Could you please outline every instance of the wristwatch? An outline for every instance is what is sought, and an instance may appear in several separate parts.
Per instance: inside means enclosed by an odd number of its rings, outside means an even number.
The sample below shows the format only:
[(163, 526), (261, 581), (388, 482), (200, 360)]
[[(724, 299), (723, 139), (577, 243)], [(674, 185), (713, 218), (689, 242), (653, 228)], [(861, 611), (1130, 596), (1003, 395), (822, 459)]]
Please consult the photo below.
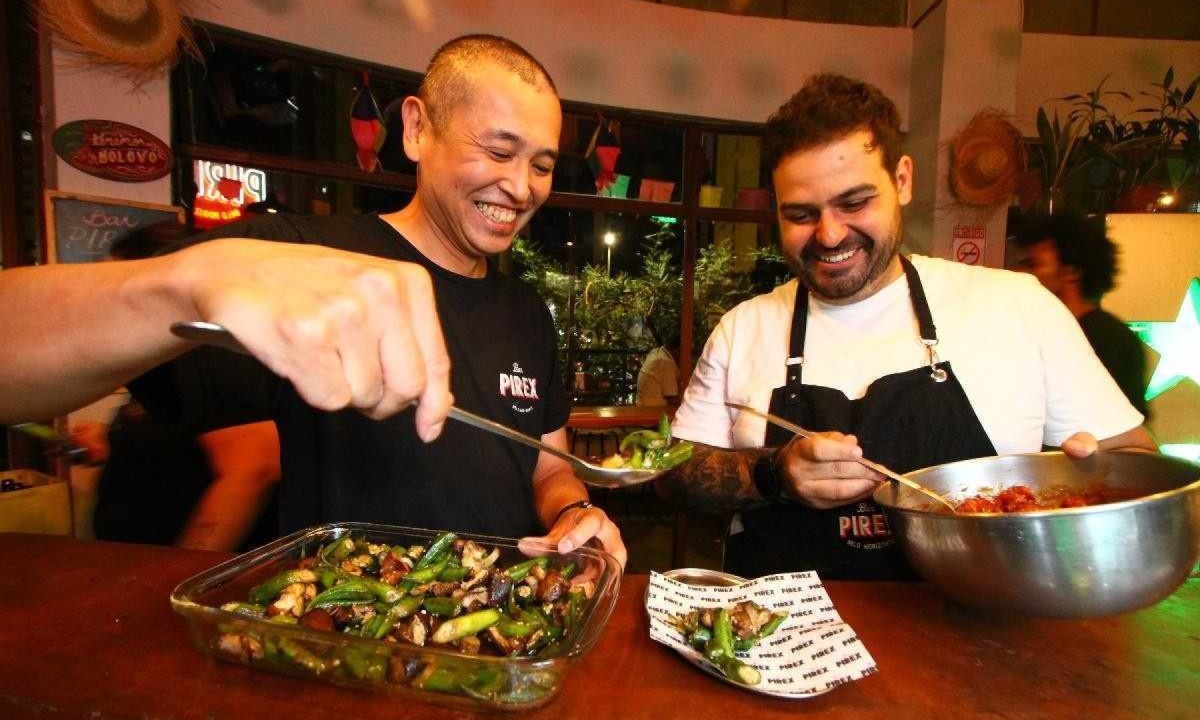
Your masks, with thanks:
[(551, 527), (557, 524), (560, 519), (567, 511), (578, 508), (587, 509), (595, 507), (593, 503), (588, 500), (579, 500), (574, 502), (569, 503), (561, 508), (556, 515), (553, 522), (551, 523)]
[(760, 495), (769, 502), (790, 502), (791, 498), (783, 493), (783, 479), (780, 474), (778, 464), (780, 449), (776, 449), (768, 454), (764, 454), (755, 461), (752, 470), (753, 481)]

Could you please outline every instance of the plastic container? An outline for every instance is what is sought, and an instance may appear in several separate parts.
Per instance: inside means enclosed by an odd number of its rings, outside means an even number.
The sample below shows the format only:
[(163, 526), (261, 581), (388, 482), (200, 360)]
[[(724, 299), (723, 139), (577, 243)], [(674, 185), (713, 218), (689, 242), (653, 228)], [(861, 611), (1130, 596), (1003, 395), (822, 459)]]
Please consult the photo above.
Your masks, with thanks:
[(30, 469), (19, 469), (0, 473), (0, 480), (12, 480), (25, 487), (0, 493), (0, 532), (18, 532), (60, 535), (71, 535), (72, 523), (68, 484), (56, 478)]
[[(250, 588), (346, 534), (390, 545), (427, 545), (440, 531), (360, 523), (340, 523), (308, 528), (227, 561), (182, 582), (171, 594), (172, 607), (188, 621), (195, 646), (202, 652), (223, 660), (297, 677), (314, 679), (340, 686), (395, 693), (441, 704), (507, 710), (524, 710), (545, 704), (557, 693), (572, 662), (595, 644), (613, 609), (619, 592), (620, 568), (613, 556), (588, 546), (563, 555), (546, 546), (541, 549), (555, 561), (576, 563), (577, 576), (593, 579), (596, 589), (573, 633), (535, 657), (519, 658), (464, 654), (451, 649), (378, 640), (297, 626), (280, 624), (219, 609), (225, 602), (246, 600)], [(248, 654), (231, 648), (230, 637), (254, 637), (265, 646), (299, 648), (307, 663), (287, 662), (277, 653)], [(507, 567), (526, 558), (515, 540), (462, 533), (459, 537), (501, 550), (497, 566)], [(440, 676), (454, 681), (415, 687), (413, 677), (432, 678), (431, 668)]]

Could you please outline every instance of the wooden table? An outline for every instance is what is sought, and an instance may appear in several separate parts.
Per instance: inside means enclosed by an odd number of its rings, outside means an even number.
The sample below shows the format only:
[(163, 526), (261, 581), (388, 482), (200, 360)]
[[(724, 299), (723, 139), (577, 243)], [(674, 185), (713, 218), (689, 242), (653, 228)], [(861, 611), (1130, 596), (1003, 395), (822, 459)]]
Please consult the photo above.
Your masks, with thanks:
[[(878, 662), (879, 673), (812, 699), (787, 701), (768, 698), (717, 682), (648, 638), (643, 602), (647, 576), (625, 576), (618, 605), (597, 646), (572, 668), (559, 695), (539, 711), (515, 717), (731, 720), (807, 716), (827, 718), (1030, 718), (1076, 720), (1082, 718), (1180, 720), (1200, 715), (1200, 581), (1194, 580), (1152, 609), (1106, 619), (1083, 621), (993, 618), (950, 605), (925, 584), (828, 583), (829, 595)], [(195, 719), (368, 720), (399, 717), (448, 718), (476, 717), (459, 709), (401, 701), (392, 696), (361, 693), (217, 662), (199, 654), (190, 644), (184, 621), (170, 610), (168, 596), (175, 583), (227, 557), (222, 554), (8, 533), (0, 538), (0, 717), (9, 720), (75, 718), (86, 720)]]

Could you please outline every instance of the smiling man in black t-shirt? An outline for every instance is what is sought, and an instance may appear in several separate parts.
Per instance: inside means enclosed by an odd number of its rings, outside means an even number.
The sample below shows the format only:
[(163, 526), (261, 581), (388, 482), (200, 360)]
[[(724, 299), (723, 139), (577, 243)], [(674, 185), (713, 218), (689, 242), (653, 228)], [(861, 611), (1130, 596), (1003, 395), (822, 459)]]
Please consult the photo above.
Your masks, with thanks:
[[(431, 274), (442, 329), (452, 363), (451, 388), (456, 404), (567, 450), (565, 426), (569, 409), (556, 362), (554, 325), (545, 304), (526, 285), (498, 273), (492, 258), (505, 250), (549, 194), (561, 125), (561, 111), (556, 90), (545, 69), (521, 47), (495, 36), (468, 36), (448, 42), (433, 57), (418, 95), (403, 100), (404, 150), (419, 168), (415, 198), (403, 209), (389, 215), (350, 217), (259, 216), (203, 237), (244, 237), (317, 244), (420, 264)], [(426, 445), (415, 433), (411, 409), (384, 420), (372, 420), (354, 411), (323, 412), (312, 409), (287, 382), (264, 370), (242, 375), (236, 383), (199, 383), (181, 405), (188, 421), (209, 426), (273, 418), (280, 432), (283, 476), (279, 492), (281, 530), (288, 531), (323, 521), (372, 521), (513, 536), (543, 533), (564, 552), (595, 538), (624, 564), (625, 549), (617, 528), (601, 509), (589, 505), (585, 487), (562, 460), (455, 423), (447, 424), (440, 438)], [(221, 362), (219, 354), (186, 356), (198, 376), (218, 377), (205, 370), (206, 363)]]

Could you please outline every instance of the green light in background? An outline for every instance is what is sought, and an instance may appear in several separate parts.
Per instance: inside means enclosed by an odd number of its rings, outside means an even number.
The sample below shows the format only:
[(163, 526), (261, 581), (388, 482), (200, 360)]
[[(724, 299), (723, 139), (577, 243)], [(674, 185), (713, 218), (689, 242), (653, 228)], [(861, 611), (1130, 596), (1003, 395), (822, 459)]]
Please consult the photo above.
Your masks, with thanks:
[(1159, 446), (1159, 450), (1163, 455), (1167, 455), (1194, 462), (1200, 463), (1200, 444), (1176, 443), (1174, 444), (1163, 444)]
[(1193, 278), (1189, 284), (1175, 322), (1129, 322), (1129, 326), (1143, 342), (1155, 350), (1160, 356), (1147, 388), (1145, 398), (1149, 401), (1169, 390), (1183, 380), (1189, 378), (1200, 386), (1200, 278)]
[(669, 225), (678, 223), (678, 218), (673, 217), (669, 216), (651, 216), (651, 221), (664, 225)]

